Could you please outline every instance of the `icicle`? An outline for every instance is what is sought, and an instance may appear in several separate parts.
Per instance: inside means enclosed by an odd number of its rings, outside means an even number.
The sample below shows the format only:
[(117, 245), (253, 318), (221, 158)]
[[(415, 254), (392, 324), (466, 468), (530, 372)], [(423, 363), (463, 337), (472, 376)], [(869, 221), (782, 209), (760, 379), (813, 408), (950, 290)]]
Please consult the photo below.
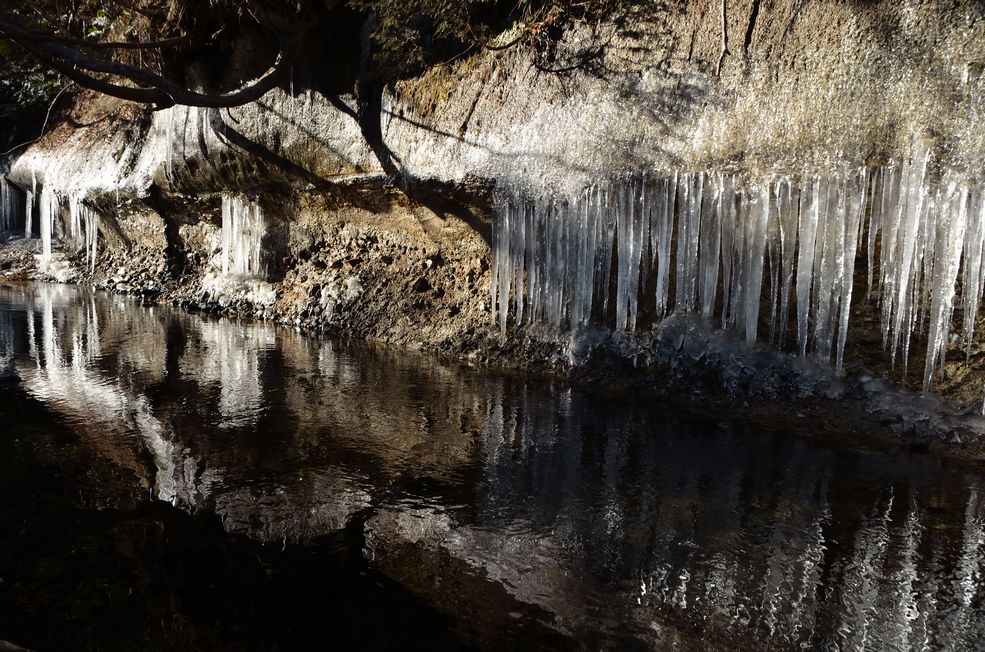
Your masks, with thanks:
[(701, 305), (702, 315), (707, 318), (711, 316), (715, 307), (718, 284), (718, 275), (721, 257), (722, 221), (718, 218), (721, 214), (722, 189), (724, 185), (723, 175), (709, 175), (709, 182), (706, 187), (703, 199), (701, 216), (699, 253), (700, 257)]
[(704, 186), (705, 173), (686, 173), (679, 189), (682, 194), (678, 207), (678, 238), (677, 261), (677, 295), (676, 306), (679, 311), (691, 312), (697, 307), (698, 257), (702, 198)]
[(875, 274), (875, 250), (882, 223), (882, 208), (881, 203), (883, 191), (882, 189), (886, 173), (886, 169), (882, 168), (875, 171), (872, 176), (871, 191), (869, 198), (869, 211), (867, 253), (867, 269), (868, 293), (872, 294)]
[(788, 327), (790, 298), (794, 280), (795, 270), (798, 218), (798, 200), (791, 193), (791, 184), (789, 179), (781, 179), (776, 186), (776, 199), (778, 208), (781, 246), (782, 288), (781, 287), (779, 330), (777, 341), (779, 348), (785, 346)]
[(222, 202), (222, 272), (227, 275), (238, 276), (252, 276), (261, 277), (265, 274), (261, 264), (261, 249), (265, 228), (262, 213), (259, 206), (239, 196), (223, 195)]
[[(985, 193), (946, 172), (944, 188), (933, 190), (928, 178), (929, 150), (917, 142), (906, 160), (877, 169), (836, 170), (800, 181), (778, 176), (754, 188), (736, 174), (717, 172), (675, 172), (659, 178), (640, 177), (598, 182), (571, 199), (546, 195), (532, 199), (513, 189), (497, 194), (491, 297), (499, 329), (505, 334), (510, 318), (517, 324), (541, 325), (555, 333), (593, 323), (630, 332), (641, 326), (640, 296), (652, 296), (655, 320), (661, 319), (671, 310), (719, 317), (723, 326), (741, 332), (749, 344), (758, 340), (761, 306), (769, 302), (769, 340), (783, 349), (795, 312), (797, 351), (805, 357), (809, 349), (842, 372), (849, 333), (857, 256), (867, 259), (868, 290), (880, 295), (884, 344), (894, 360), (900, 355), (905, 376), (914, 335), (926, 324), (930, 335), (923, 384), (928, 387), (948, 340), (960, 272), (964, 338), (970, 346), (985, 285)], [(224, 223), (232, 224), (233, 203), (224, 202)], [(671, 274), (675, 279), (675, 302), (670, 301)], [(234, 269), (230, 252), (224, 260), (224, 269)], [(768, 298), (762, 296), (768, 266)], [(229, 231), (224, 242), (236, 240), (236, 232)]]
[(736, 250), (737, 225), (736, 198), (734, 187), (734, 177), (730, 174), (722, 176), (722, 185), (719, 198), (720, 242), (722, 278), (722, 329), (726, 328), (729, 324), (730, 306), (732, 302), (732, 294), (737, 283), (734, 255)]
[(933, 276), (928, 278), (931, 295), (929, 314), (929, 326), (928, 345), (923, 378), (923, 390), (929, 391), (935, 366), (939, 361), (943, 365), (943, 357), (949, 334), (955, 288), (968, 220), (968, 188), (951, 181), (943, 188), (935, 234), (936, 245), (935, 250), (938, 259), (934, 266)]
[(86, 234), (85, 241), (85, 249), (90, 272), (94, 272), (97, 258), (97, 244), (98, 236), (99, 216), (96, 212), (89, 210), (83, 210), (84, 216)]
[(36, 174), (32, 169), (32, 189), (26, 192), (25, 221), (25, 238), (30, 239), (33, 234), (33, 214), (35, 198), (37, 197), (37, 181)]
[(811, 188), (805, 188), (800, 197), (798, 237), (799, 244), (797, 270), (796, 298), (797, 302), (798, 346), (801, 357), (806, 355), (808, 340), (809, 319), (812, 293), (814, 257), (818, 222), (818, 208), (816, 198), (820, 189), (816, 179)]
[(746, 241), (745, 262), (746, 273), (743, 293), (744, 315), (744, 330), (747, 344), (755, 343), (757, 337), (760, 302), (762, 287), (764, 260), (768, 222), (770, 212), (768, 192), (759, 192), (753, 202), (752, 212), (748, 216), (745, 226)]
[(59, 199), (49, 186), (44, 186), (42, 192), (39, 204), (40, 233), (42, 244), (42, 252), (40, 260), (40, 266), (43, 271), (49, 266), (52, 260), (52, 244), (55, 219), (59, 211)]
[(853, 289), (854, 284), (855, 262), (859, 243), (862, 237), (862, 215), (865, 208), (865, 197), (868, 176), (864, 169), (849, 178), (845, 188), (845, 202), (846, 220), (842, 280), (838, 302), (840, 306), (840, 313), (838, 321), (838, 339), (836, 351), (836, 370), (841, 374), (844, 366), (844, 351), (846, 346)]
[(781, 252), (782, 240), (780, 220), (780, 211), (776, 188), (772, 182), (764, 185), (762, 192), (766, 193), (769, 203), (769, 215), (766, 238), (766, 250), (769, 267), (769, 273), (770, 287), (769, 292), (770, 306), (769, 329), (769, 342), (775, 344), (778, 339), (778, 335), (781, 287)]
[(926, 193), (923, 184), (930, 153), (925, 146), (917, 146), (909, 164), (903, 168), (900, 192), (900, 205), (894, 263), (896, 284), (894, 296), (888, 298), (891, 302), (889, 311), (891, 342), (891, 356), (894, 361), (902, 340), (904, 370), (908, 361), (909, 342), (915, 320), (913, 315), (915, 283), (918, 279), (919, 265), (917, 258), (917, 246)]
[(617, 230), (617, 287), (616, 320), (617, 328), (632, 332), (636, 328), (637, 309), (640, 286), (640, 267), (643, 237), (643, 220), (638, 206), (637, 187), (636, 182), (630, 181), (621, 189), (616, 212)]
[(174, 118), (175, 106), (166, 110), (165, 125), (165, 175), (167, 180), (172, 180), (173, 176), (173, 160), (174, 138)]
[(655, 306), (657, 315), (661, 318), (666, 315), (668, 308), (670, 271), (672, 267), (671, 253), (673, 241), (674, 229), (675, 202), (677, 191), (677, 173), (660, 181), (660, 189), (653, 207), (655, 223), (652, 227), (651, 234), (651, 243), (656, 265), (655, 298)]
[(985, 254), (985, 194), (980, 190), (974, 194), (974, 202), (970, 202), (968, 222), (964, 247), (964, 259), (962, 283), (963, 315), (963, 332), (966, 348), (966, 356), (970, 358), (971, 346), (974, 335), (976, 319), (980, 300), (985, 289), (985, 266), (982, 261)]

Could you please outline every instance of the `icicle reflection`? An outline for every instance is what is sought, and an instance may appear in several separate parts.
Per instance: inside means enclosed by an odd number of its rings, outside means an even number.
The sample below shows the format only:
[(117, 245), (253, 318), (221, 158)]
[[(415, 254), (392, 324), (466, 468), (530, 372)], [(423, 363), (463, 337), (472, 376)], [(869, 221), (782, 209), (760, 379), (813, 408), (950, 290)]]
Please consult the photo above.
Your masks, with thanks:
[(569, 630), (612, 641), (635, 639), (658, 648), (654, 624), (696, 634), (710, 647), (744, 649), (764, 640), (778, 648), (976, 648), (985, 635), (985, 494), (979, 477), (920, 457), (885, 457), (732, 426), (680, 420), (642, 406), (616, 405), (601, 397), (518, 377), (484, 374), (424, 357), (307, 338), (272, 326), (213, 321), (68, 287), (14, 286), (0, 288), (0, 367), (8, 357), (28, 394), (61, 416), (90, 447), (134, 473), (156, 497), (191, 509), (214, 509), (227, 529), (266, 541), (304, 541), (365, 523), (376, 563), (386, 563), (377, 530), (406, 536), (422, 559), (449, 559), (521, 602), (543, 609)]

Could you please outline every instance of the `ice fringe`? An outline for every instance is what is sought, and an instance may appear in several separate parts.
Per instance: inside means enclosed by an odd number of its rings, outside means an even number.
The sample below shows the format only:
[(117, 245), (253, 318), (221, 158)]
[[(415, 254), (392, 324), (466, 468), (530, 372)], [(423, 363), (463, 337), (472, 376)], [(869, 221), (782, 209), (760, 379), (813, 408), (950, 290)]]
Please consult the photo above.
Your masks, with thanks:
[[(83, 247), (87, 265), (92, 272), (95, 268), (99, 222), (99, 214), (84, 204), (85, 196), (80, 193), (73, 193), (67, 197), (69, 220), (67, 224), (62, 223), (62, 206), (64, 198), (49, 187), (43, 186), (38, 196), (36, 181), (31, 190), (26, 192), (25, 211), (25, 235), (29, 238), (33, 225), (30, 217), (36, 202), (38, 208), (41, 245), (41, 254), (38, 260), (40, 270), (64, 281), (73, 275), (67, 263), (62, 260), (56, 261), (53, 248), (55, 240), (62, 235), (66, 236), (76, 248)], [(4, 178), (0, 175), (0, 231), (14, 230), (17, 213), (22, 210), (18, 194)]]
[(749, 344), (763, 338), (784, 349), (793, 311), (796, 324), (796, 348), (801, 356), (812, 355), (843, 370), (857, 258), (867, 259), (868, 291), (880, 295), (884, 344), (906, 367), (916, 333), (928, 334), (923, 386), (927, 391), (947, 349), (959, 284), (963, 340), (970, 345), (985, 281), (985, 187), (956, 170), (944, 170), (933, 183), (928, 172), (931, 156), (927, 147), (917, 141), (903, 161), (876, 168), (844, 168), (825, 175), (795, 177), (775, 175), (759, 182), (730, 171), (677, 172), (600, 181), (571, 200), (546, 194), (534, 197), (514, 187), (497, 190), (491, 293), (496, 320), (504, 335), (510, 322), (559, 332), (593, 323), (629, 332), (656, 322), (673, 312), (696, 312), (744, 335)]
[(261, 258), (261, 250), (265, 229), (262, 212), (258, 205), (241, 196), (224, 194), (222, 198), (222, 271), (225, 275), (262, 277), (264, 273)]
[(262, 247), (266, 229), (263, 213), (259, 205), (242, 195), (222, 194), (222, 239), (217, 270), (207, 273), (203, 280), (202, 290), (224, 307), (242, 299), (257, 306), (270, 306), (276, 301), (276, 292), (272, 284), (265, 281), (266, 272), (262, 257)]

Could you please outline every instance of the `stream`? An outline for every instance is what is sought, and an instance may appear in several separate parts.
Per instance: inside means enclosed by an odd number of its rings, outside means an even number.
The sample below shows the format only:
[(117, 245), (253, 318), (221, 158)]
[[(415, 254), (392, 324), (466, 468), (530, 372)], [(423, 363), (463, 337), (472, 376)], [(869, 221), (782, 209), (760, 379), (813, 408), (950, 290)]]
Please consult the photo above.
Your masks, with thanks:
[(923, 455), (851, 448), (748, 424), (703, 420), (654, 402), (619, 400), (536, 377), (476, 368), (406, 351), (307, 335), (265, 323), (214, 319), (71, 286), (13, 283), (0, 287), (0, 638), (31, 649), (297, 649), (302, 648), (521, 649), (980, 649), (985, 639), (985, 479), (971, 469)]

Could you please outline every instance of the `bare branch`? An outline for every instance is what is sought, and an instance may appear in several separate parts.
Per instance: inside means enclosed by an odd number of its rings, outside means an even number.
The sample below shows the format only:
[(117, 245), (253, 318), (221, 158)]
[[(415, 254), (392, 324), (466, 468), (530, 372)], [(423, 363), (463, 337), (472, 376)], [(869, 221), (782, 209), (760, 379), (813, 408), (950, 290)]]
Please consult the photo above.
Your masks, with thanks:
[[(60, 37), (40, 39), (37, 33), (24, 30), (9, 20), (0, 17), (0, 34), (20, 45), (44, 63), (83, 86), (129, 101), (153, 104), (159, 109), (179, 104), (215, 108), (238, 106), (257, 100), (281, 82), (287, 75), (302, 46), (303, 38), (314, 23), (309, 20), (280, 35), (281, 48), (274, 62), (260, 77), (229, 93), (213, 95), (193, 91), (149, 70), (93, 56), (79, 49), (65, 45)], [(137, 87), (124, 86), (96, 77), (91, 73), (104, 74), (132, 81)]]

